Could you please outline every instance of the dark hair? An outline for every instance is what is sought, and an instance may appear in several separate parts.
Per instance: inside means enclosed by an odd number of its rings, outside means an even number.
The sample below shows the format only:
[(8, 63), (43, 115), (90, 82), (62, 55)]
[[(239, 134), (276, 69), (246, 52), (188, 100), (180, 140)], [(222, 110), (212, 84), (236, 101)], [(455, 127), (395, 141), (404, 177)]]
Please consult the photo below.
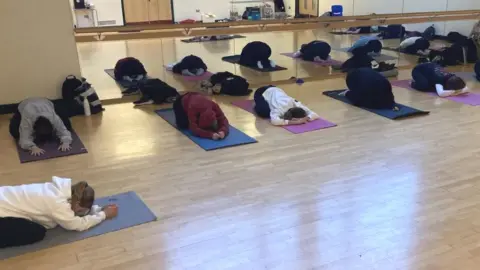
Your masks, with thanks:
[(430, 47), (430, 43), (427, 39), (423, 38), (422, 38), (415, 40), (415, 45), (417, 49), (417, 50), (421, 50), (423, 51), (429, 48)]
[(382, 49), (382, 45), (380, 41), (378, 40), (372, 40), (367, 43), (368, 48), (368, 52), (371, 52), (380, 53)]
[(305, 110), (299, 107), (293, 107), (295, 108), (291, 108), (284, 114), (283, 118), (286, 120), (289, 120), (294, 119), (303, 118), (307, 116), (307, 114)]
[(46, 118), (42, 116), (41, 116), (36, 119), (36, 120), (33, 126), (34, 133), (35, 139), (36, 141), (43, 142), (53, 139), (54, 135), (54, 129), (52, 123)]
[(460, 90), (464, 88), (465, 88), (466, 84), (463, 79), (459, 77), (454, 75), (447, 79), (445, 86), (446, 90)]

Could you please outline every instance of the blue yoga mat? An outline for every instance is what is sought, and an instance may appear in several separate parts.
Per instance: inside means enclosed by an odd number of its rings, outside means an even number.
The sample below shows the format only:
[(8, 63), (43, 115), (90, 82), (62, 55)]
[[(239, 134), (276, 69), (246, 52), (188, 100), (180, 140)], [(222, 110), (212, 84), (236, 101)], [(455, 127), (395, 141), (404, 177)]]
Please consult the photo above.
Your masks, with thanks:
[[(423, 111), (410, 107), (397, 103), (395, 104), (398, 110), (388, 109), (371, 109), (363, 107), (357, 107), (371, 112), (390, 119), (396, 120), (413, 116), (426, 115), (430, 113), (427, 111)], [(338, 95), (346, 90), (344, 88), (343, 90), (339, 90), (327, 91), (323, 92), (323, 94), (330, 97), (348, 104), (354, 106), (346, 96)]]
[(118, 216), (113, 219), (105, 221), (87, 231), (82, 232), (68, 231), (60, 227), (55, 228), (47, 231), (45, 239), (37, 243), (30, 245), (10, 248), (0, 249), (0, 260), (1, 260), (52, 247), (65, 244), (104, 234), (135, 226), (156, 220), (157, 218), (138, 196), (135, 192), (129, 192), (102, 198), (95, 200), (95, 205), (104, 206), (110, 204), (116, 204), (118, 207)]
[[(193, 135), (191, 131), (187, 130), (178, 130), (202, 148), (207, 151), (245, 144), (255, 143), (258, 141), (253, 138), (240, 131), (234, 127), (230, 125), (229, 134), (227, 137), (222, 140), (218, 140), (216, 141), (211, 139), (201, 138)], [(156, 113), (170, 124), (176, 128), (175, 117), (173, 109), (163, 109), (155, 111)]]

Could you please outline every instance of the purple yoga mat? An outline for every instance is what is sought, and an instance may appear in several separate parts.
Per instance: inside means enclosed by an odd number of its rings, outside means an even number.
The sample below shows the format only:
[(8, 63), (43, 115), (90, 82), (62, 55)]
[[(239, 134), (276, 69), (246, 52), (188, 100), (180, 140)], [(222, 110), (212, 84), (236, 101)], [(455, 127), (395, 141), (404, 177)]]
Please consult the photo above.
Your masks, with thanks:
[[(469, 105), (474, 106), (479, 106), (480, 104), (480, 94), (474, 93), (468, 93), (462, 95), (446, 97), (445, 99), (446, 99), (460, 103)], [(393, 81), (391, 82), (392, 86), (394, 86), (411, 90), (418, 91), (411, 87), (411, 80), (396, 80), (398, 81)], [(428, 93), (429, 95), (438, 97), (439, 96), (435, 93)]]
[(58, 150), (59, 144), (58, 142), (48, 142), (43, 145), (39, 145), (39, 147), (45, 150), (45, 154), (38, 156), (32, 156), (29, 151), (21, 149), (17, 142), (16, 144), (18, 153), (21, 163), (24, 163), (61, 157), (73, 155), (83, 154), (88, 152), (84, 145), (78, 136), (74, 131), (71, 131), (72, 139), (73, 140), (71, 145), (72, 149), (70, 151), (64, 152)]
[[(313, 63), (317, 65), (324, 66), (340, 65), (344, 63), (342, 62), (337, 60), (331, 59), (324, 62), (311, 62), (309, 63)], [(299, 58), (295, 58), (293, 55), (295, 54), (293, 53), (282, 53), (280, 54), (294, 59), (300, 60), (304, 61), (303, 60)], [(310, 61), (306, 61), (304, 62), (308, 62)]]
[[(337, 125), (321, 118), (301, 125), (297, 125), (283, 126), (281, 127), (283, 128), (291, 132), (291, 133), (298, 134), (307, 132), (317, 130), (333, 127), (337, 126)], [(253, 114), (255, 114), (253, 110), (254, 102), (253, 100), (240, 100), (232, 102), (233, 105), (243, 109)]]

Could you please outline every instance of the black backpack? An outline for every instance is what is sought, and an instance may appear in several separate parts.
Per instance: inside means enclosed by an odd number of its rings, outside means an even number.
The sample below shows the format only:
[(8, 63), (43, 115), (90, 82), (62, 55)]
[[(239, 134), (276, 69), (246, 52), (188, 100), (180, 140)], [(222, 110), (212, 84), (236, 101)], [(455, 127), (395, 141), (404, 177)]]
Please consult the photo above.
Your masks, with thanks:
[(429, 27), (423, 32), (422, 37), (430, 41), (431, 40), (433, 40), (435, 36), (436, 32), (436, 31), (433, 25)]
[(233, 74), (229, 72), (221, 72), (213, 75), (210, 79), (211, 84), (215, 86), (215, 85), (220, 84), (220, 94), (235, 96), (244, 96), (248, 95), (253, 91), (249, 88), (249, 84), (246, 79), (240, 76)]
[(148, 79), (139, 84), (139, 88), (143, 96), (153, 100), (155, 104), (159, 104), (167, 102), (168, 103), (172, 103), (179, 95), (176, 89), (164, 82), (159, 79)]
[(147, 73), (142, 63), (137, 59), (133, 57), (127, 57), (117, 61), (114, 71), (115, 79), (118, 80), (122, 80), (124, 76), (128, 76), (132, 77), (141, 75), (146, 76)]

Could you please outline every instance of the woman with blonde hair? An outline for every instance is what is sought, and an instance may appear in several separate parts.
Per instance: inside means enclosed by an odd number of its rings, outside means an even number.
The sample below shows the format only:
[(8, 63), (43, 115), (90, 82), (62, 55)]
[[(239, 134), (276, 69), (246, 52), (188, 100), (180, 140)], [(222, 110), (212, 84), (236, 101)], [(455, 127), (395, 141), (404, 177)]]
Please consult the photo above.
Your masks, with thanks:
[(71, 179), (57, 177), (53, 177), (52, 182), (14, 186), (6, 186), (0, 187), (0, 248), (4, 248), (32, 244), (37, 242), (43, 240), (46, 234), (46, 230), (54, 228), (58, 225), (67, 230), (84, 231), (97, 225), (107, 219), (113, 218), (118, 214), (118, 210), (116, 205), (110, 205), (102, 207), (94, 205), (95, 193), (93, 188), (89, 186), (87, 182), (79, 182), (72, 185)]

